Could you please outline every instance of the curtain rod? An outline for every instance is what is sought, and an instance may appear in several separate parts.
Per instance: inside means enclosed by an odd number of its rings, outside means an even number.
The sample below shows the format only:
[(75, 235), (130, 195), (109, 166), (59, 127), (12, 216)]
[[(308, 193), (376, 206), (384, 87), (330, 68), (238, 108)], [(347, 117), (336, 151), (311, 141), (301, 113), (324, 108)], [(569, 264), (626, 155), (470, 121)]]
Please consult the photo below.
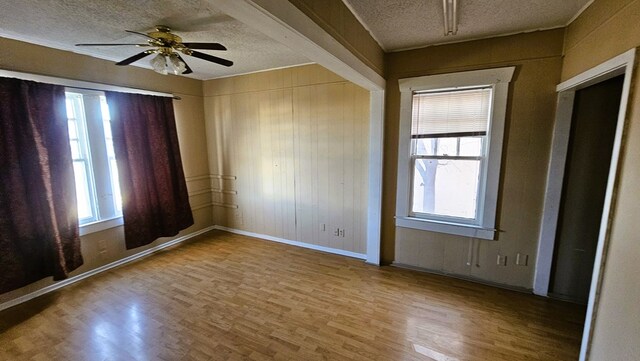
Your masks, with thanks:
[(98, 91), (114, 91), (138, 94), (170, 97), (176, 100), (180, 100), (181, 98), (172, 94), (141, 89), (120, 86), (108, 84), (84, 81), (70, 79), (43, 75), (28, 73), (12, 71), (0, 69), (0, 76), (5, 77), (12, 77), (21, 79), (60, 85), (71, 88)]
[[(120, 92), (122, 92), (135, 94), (152, 95), (166, 97), (170, 97), (174, 99), (175, 100), (179, 100), (183, 99), (181, 97), (170, 94), (166, 95), (162, 95), (148, 94), (146, 90), (143, 94), (143, 92), (123, 91)], [(72, 86), (65, 86), (66, 88), (82, 90), (97, 91), (106, 91), (102, 89), (84, 87)], [(115, 91), (119, 91), (120, 90), (113, 90)]]

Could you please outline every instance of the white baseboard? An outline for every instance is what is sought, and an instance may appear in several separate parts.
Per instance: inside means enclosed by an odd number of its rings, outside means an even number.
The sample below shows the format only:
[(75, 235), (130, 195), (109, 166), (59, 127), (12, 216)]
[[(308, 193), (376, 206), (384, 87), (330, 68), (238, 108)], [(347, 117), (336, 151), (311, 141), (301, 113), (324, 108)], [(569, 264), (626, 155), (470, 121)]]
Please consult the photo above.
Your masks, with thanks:
[(533, 294), (533, 290), (528, 288), (519, 286), (515, 286), (484, 280), (479, 278), (468, 276), (454, 274), (411, 265), (400, 263), (392, 262), (390, 266), (405, 269), (426, 273), (449, 277), (462, 280), (481, 284), (494, 287), (528, 294)]
[(61, 288), (79, 281), (97, 274), (119, 266), (141, 258), (166, 248), (177, 244), (197, 236), (213, 230), (215, 226), (210, 226), (198, 231), (185, 235), (135, 254), (118, 260), (83, 273), (52, 284), (25, 295), (16, 298), (0, 304), (0, 311), (30, 300), (37, 297)]
[(216, 229), (247, 236), (266, 240), (310, 249), (354, 258), (366, 260), (366, 254), (363, 254), (349, 251), (312, 244), (275, 237), (246, 231), (216, 225), (212, 227)]

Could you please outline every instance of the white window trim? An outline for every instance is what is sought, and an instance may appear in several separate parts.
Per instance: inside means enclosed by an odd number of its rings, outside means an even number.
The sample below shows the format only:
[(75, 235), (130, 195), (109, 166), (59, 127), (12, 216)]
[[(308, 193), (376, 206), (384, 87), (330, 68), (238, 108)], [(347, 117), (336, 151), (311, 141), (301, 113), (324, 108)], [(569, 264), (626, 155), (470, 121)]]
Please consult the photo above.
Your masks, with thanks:
[[(70, 92), (66, 90), (64, 95), (67, 97), (72, 94), (73, 107), (76, 114), (75, 120), (77, 135), (77, 140), (79, 145), (80, 159), (84, 163), (85, 169), (85, 175), (87, 182), (87, 188), (89, 200), (89, 207), (91, 211), (91, 216), (86, 218), (81, 218), (78, 214), (78, 221), (80, 225), (91, 223), (98, 221), (98, 206), (96, 203), (96, 194), (90, 147), (90, 141), (88, 135), (86, 113), (84, 102), (83, 94), (76, 92)], [(77, 159), (73, 159), (74, 164)]]
[(79, 232), (80, 236), (82, 236), (93, 233), (99, 232), (104, 230), (124, 225), (123, 216), (119, 216), (114, 218), (108, 219), (99, 220), (95, 222), (87, 223), (79, 226)]
[[(509, 83), (516, 67), (504, 67), (500, 68), (400, 79), (399, 86), (401, 94), (399, 147), (398, 162), (396, 216), (396, 226), (485, 239), (494, 239), (496, 231), (495, 225), (501, 161)], [(480, 191), (481, 202), (481, 211), (478, 218), (481, 224), (467, 224), (413, 217), (410, 216), (411, 176), (411, 138), (412, 100), (413, 92), (441, 89), (454, 89), (475, 86), (493, 86), (493, 100), (488, 138), (489, 142), (487, 171), (484, 181), (484, 192)]]

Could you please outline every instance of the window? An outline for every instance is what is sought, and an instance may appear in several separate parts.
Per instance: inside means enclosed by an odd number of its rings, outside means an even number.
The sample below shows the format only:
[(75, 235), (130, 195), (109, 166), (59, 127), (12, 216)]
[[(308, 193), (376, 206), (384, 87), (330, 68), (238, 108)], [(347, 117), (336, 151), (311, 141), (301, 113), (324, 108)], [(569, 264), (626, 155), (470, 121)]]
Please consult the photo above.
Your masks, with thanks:
[(69, 141), (73, 160), (79, 220), (81, 227), (81, 235), (121, 224), (122, 207), (117, 168), (112, 139), (109, 112), (104, 93), (98, 91), (80, 90), (73, 89), (66, 92), (67, 115), (69, 128)]
[(423, 218), (454, 219), (459, 222), (472, 223), (477, 222), (480, 185), (486, 169), (486, 154), (485, 149), (487, 130), (489, 122), (489, 105), (493, 89), (485, 87), (468, 89), (414, 93), (412, 101), (412, 114), (411, 153), (413, 175), (411, 179), (411, 215)]
[(86, 133), (86, 122), (84, 118), (84, 112), (81, 94), (70, 93), (66, 93), (66, 102), (70, 144), (73, 161), (73, 165), (75, 178), (78, 213), (79, 220), (81, 224), (93, 221), (97, 219), (96, 209), (94, 200), (93, 177), (91, 170), (90, 161)]
[(401, 99), (401, 129), (398, 176), (398, 197), (396, 215), (396, 226), (491, 239), (495, 236), (495, 216), (502, 145), (502, 139), (508, 87), (514, 68), (495, 69), (404, 79), (400, 79)]

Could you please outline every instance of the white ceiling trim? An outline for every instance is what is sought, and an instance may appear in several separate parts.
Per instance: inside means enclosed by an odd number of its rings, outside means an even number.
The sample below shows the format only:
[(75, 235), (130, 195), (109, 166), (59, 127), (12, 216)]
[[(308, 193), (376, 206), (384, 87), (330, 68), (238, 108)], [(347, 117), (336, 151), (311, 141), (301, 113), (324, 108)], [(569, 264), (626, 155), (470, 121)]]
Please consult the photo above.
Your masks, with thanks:
[(317, 64), (314, 62), (310, 62), (306, 63), (291, 65), (284, 66), (261, 70), (247, 72), (227, 75), (220, 76), (218, 77), (214, 77), (203, 79), (203, 81), (227, 78), (239, 76), (259, 73), (272, 71), (303, 66), (308, 65)]

